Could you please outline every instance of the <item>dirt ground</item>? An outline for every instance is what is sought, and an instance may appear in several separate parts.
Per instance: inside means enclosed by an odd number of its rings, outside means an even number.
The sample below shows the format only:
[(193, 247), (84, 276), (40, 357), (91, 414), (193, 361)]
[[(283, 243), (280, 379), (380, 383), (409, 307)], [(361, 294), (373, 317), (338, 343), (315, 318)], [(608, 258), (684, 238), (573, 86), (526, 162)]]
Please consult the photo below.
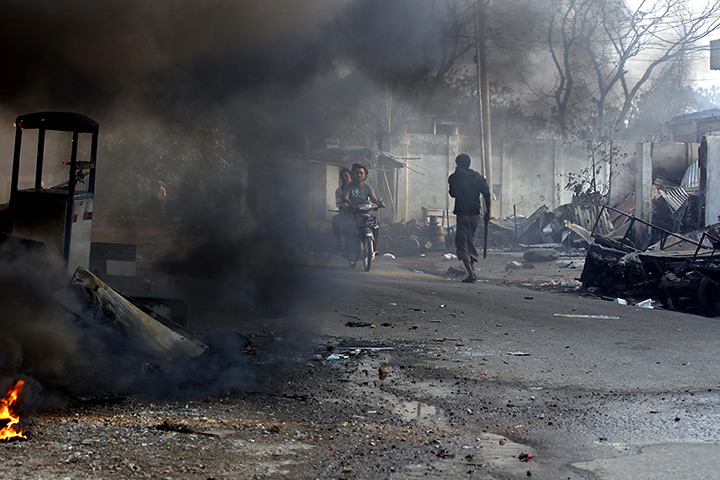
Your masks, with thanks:
[[(74, 398), (54, 408), (39, 410), (21, 420), (28, 439), (1, 444), (5, 461), (0, 464), (0, 477), (23, 479), (106, 479), (151, 478), (178, 479), (315, 478), (527, 478), (542, 461), (521, 462), (517, 457), (533, 447), (518, 443), (518, 425), (539, 421), (529, 396), (518, 405), (499, 405), (480, 395), (482, 385), (433, 366), (428, 359), (436, 354), (411, 343), (364, 342), (360, 348), (346, 337), (276, 337), (269, 320), (259, 323), (253, 332), (245, 324), (246, 345), (242, 362), (248, 378), (245, 388), (232, 390), (211, 397), (194, 392), (168, 399), (141, 395)], [(479, 265), (479, 282), (520, 285), (528, 288), (562, 292), (576, 291), (584, 257), (577, 256), (539, 263), (524, 262), (521, 252), (491, 251), (488, 259)], [(175, 241), (171, 227), (162, 225), (147, 230), (138, 243), (137, 275), (149, 290), (162, 290), (165, 280), (155, 274), (149, 261), (172, 249)], [(454, 280), (463, 274), (460, 261), (443, 257), (444, 252), (429, 252), (423, 256), (384, 258), (397, 271), (406, 270)], [(137, 238), (134, 232), (119, 225), (100, 225), (93, 241), (122, 242)], [(320, 266), (335, 260), (322, 253), (313, 256)], [(373, 312), (356, 307), (357, 318), (373, 316)], [(431, 404), (422, 401), (428, 394), (437, 400)], [(572, 478), (587, 478), (574, 472)]]
[[(283, 365), (283, 377), (292, 381), (255, 385), (256, 391), (199, 400), (169, 401), (134, 397), (96, 401), (76, 401), (61, 410), (36, 414), (25, 426), (29, 439), (3, 445), (5, 461), (0, 468), (2, 478), (108, 478), (196, 478), (221, 479), (268, 478), (412, 478), (437, 475), (443, 478), (495, 478), (502, 468), (505, 478), (514, 471), (520, 479), (532, 468), (512, 458), (526, 448), (487, 431), (484, 419), (458, 404), (448, 407), (459, 412), (456, 418), (438, 414), (435, 407), (399, 397), (398, 381), (409, 387), (423, 381), (439, 389), (444, 377), (441, 373), (428, 378), (424, 371), (393, 372), (394, 380), (384, 384), (376, 368), (379, 353), (364, 349), (353, 362), (333, 362), (317, 359), (301, 366)], [(350, 400), (347, 389), (362, 397)]]

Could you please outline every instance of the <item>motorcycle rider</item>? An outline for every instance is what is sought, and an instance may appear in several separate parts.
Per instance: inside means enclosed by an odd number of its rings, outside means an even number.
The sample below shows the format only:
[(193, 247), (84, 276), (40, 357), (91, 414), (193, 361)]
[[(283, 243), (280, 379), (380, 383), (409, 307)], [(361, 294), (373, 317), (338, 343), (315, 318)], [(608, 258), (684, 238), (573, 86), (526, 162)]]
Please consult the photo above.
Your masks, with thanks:
[[(372, 186), (366, 183), (368, 172), (367, 168), (361, 163), (354, 163), (351, 169), (352, 181), (343, 187), (342, 196), (342, 200), (343, 208), (352, 213), (357, 213), (356, 207), (359, 205), (368, 201), (375, 203), (380, 207), (385, 207), (385, 204), (376, 197), (375, 192)], [(346, 256), (353, 266), (360, 254), (360, 234), (355, 221), (352, 227), (344, 229), (346, 235), (345, 250)], [(351, 256), (350, 246), (351, 242), (355, 251)]]

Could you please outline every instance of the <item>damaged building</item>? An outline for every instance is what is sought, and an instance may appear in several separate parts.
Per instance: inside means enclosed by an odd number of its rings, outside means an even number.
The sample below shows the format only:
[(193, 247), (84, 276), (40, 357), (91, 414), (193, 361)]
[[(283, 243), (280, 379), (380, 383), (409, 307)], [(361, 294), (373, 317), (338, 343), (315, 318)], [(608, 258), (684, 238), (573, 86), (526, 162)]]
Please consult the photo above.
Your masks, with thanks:
[[(718, 180), (712, 174), (720, 170), (719, 136), (707, 134), (697, 143), (615, 141), (592, 157), (585, 146), (555, 140), (499, 138), (493, 159), (493, 218), (489, 227), (489, 247), (546, 246), (569, 250), (574, 248), (589, 252), (582, 284), (590, 291), (605, 296), (654, 297), (667, 308), (700, 311), (710, 315), (718, 315), (711, 299), (718, 284), (713, 274), (720, 200), (710, 192), (719, 191)], [(388, 158), (383, 170), (372, 180), (391, 199), (392, 211), (383, 221), (380, 250), (402, 255), (453, 250), (454, 217), (445, 179), (454, 171), (454, 159), (461, 152), (469, 153), (473, 159), (481, 158), (479, 137), (463, 132), (462, 125), (454, 124), (448, 129), (434, 119), (430, 122), (408, 122), (403, 132), (384, 137), (381, 158)], [(323, 166), (319, 190), (326, 192), (323, 200), (312, 202), (324, 211), (331, 210), (330, 193), (337, 185), (336, 171)], [(347, 151), (329, 150), (316, 153), (322, 164), (341, 166), (347, 155)], [(685, 252), (668, 254), (661, 253), (671, 250)], [(599, 268), (597, 260), (608, 264)], [(479, 171), (485, 166), (472, 165)]]

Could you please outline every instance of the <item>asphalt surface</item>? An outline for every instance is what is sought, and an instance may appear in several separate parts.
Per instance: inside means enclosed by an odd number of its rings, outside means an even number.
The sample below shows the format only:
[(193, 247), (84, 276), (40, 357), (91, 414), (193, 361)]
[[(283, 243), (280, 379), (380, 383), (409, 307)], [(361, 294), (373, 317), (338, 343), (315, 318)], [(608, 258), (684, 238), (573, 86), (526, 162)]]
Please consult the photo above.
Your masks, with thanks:
[[(536, 453), (531, 463), (536, 478), (588, 478), (611, 479), (652, 478), (719, 478), (720, 372), (717, 367), (719, 320), (663, 310), (621, 305), (572, 293), (561, 294), (514, 286), (506, 282), (524, 283), (523, 272), (502, 272), (497, 267), (509, 259), (491, 253), (491, 260), (479, 266), (479, 283), (467, 284), (441, 276), (443, 266), (435, 256), (424, 259), (378, 259), (370, 272), (349, 268), (337, 257), (321, 257), (306, 272), (307, 305), (295, 315), (306, 320), (303, 328), (338, 348), (378, 344), (389, 349), (376, 352), (390, 371), (387, 382), (394, 383), (395, 399), (384, 399), (391, 404), (401, 397), (414, 413), (413, 421), (444, 422), (462, 421), (469, 431), (501, 435)], [(511, 476), (523, 474), (517, 463), (497, 460), (494, 466)], [(367, 387), (357, 393), (371, 398)], [(451, 473), (433, 473), (451, 479)], [(457, 261), (447, 266), (461, 268)], [(338, 349), (346, 354), (353, 348)], [(337, 362), (352, 361), (341, 357)]]
[[(300, 285), (281, 301), (280, 315), (256, 317), (226, 309), (225, 303), (191, 305), (190, 329), (213, 349), (225, 345), (217, 362), (173, 367), (177, 370), (137, 372), (144, 381), (178, 378), (195, 389), (180, 398), (135, 394), (80, 399), (53, 410), (40, 410), (23, 420), (29, 441), (4, 444), (1, 478), (86, 478), (109, 479), (142, 478), (222, 479), (267, 478), (408, 479), (421, 478), (498, 480), (527, 478), (588, 480), (720, 478), (720, 460), (720, 377), (716, 357), (720, 320), (656, 309), (625, 306), (592, 297), (578, 290), (583, 256), (531, 264), (524, 262), (522, 252), (493, 251), (479, 264), (477, 284), (462, 284), (462, 264), (435, 251), (420, 257), (377, 258), (370, 272), (349, 268), (340, 257), (326, 254), (304, 255), (300, 264), (287, 266), (288, 278)], [(152, 260), (174, 247), (169, 236), (139, 245), (138, 278), (144, 287), (159, 290), (173, 280), (149, 275)], [(215, 301), (244, 283), (213, 283), (202, 276), (201, 283), (213, 286), (212, 295), (195, 297)], [(37, 383), (33, 383), (34, 396), (46, 400)], [(269, 276), (264, 286), (284, 278)], [(199, 375), (189, 382), (188, 372)]]

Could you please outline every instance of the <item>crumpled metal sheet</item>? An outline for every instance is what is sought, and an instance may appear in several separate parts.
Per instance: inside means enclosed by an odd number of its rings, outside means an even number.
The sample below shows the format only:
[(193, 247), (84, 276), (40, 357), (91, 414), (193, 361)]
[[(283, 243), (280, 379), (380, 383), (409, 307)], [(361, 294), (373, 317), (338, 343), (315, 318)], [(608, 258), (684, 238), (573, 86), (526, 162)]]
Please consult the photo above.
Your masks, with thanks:
[(104, 324), (111, 328), (137, 348), (156, 357), (170, 360), (197, 357), (206, 351), (207, 346), (178, 333), (159, 322), (141, 310), (86, 269), (78, 267), (71, 280), (67, 290), (76, 301), (72, 301), (70, 296), (56, 296), (66, 308), (82, 318)]

